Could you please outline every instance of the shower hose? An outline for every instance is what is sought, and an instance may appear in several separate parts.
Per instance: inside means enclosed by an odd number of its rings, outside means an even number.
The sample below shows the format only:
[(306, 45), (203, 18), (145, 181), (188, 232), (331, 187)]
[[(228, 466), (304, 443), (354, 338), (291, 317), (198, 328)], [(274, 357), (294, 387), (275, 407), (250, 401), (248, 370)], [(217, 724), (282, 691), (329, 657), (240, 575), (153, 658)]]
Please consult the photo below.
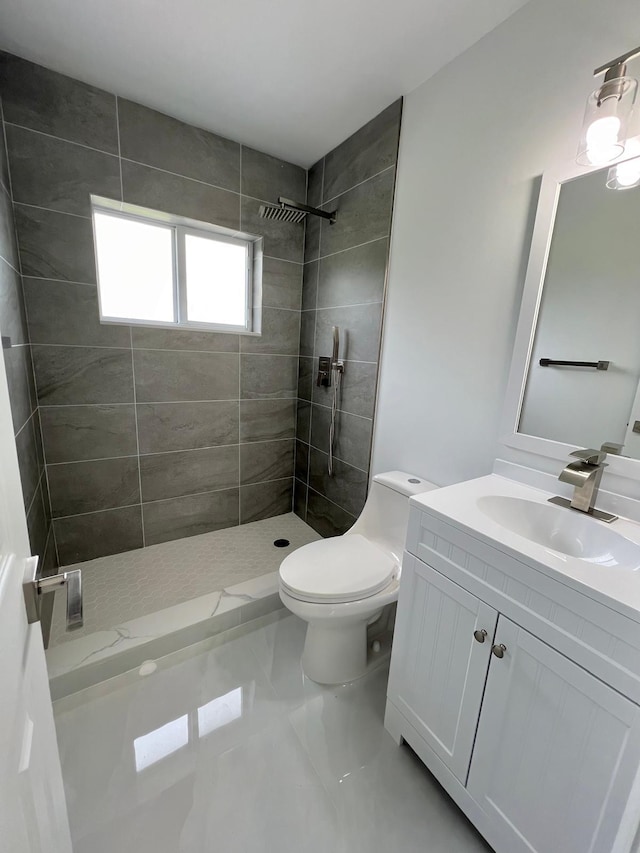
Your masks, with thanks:
[(339, 396), (342, 374), (342, 366), (338, 367), (334, 366), (333, 369), (334, 374), (333, 391), (331, 410), (329, 436), (328, 471), (329, 476), (333, 477), (333, 457), (335, 437), (335, 429)]

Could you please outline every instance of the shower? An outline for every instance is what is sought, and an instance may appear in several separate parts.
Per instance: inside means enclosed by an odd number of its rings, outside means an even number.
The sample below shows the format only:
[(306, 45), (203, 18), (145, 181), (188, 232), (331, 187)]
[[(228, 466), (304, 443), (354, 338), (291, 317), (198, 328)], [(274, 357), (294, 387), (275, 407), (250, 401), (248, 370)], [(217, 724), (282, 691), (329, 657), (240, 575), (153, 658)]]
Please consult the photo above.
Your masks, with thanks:
[(336, 421), (342, 375), (344, 372), (344, 361), (339, 358), (339, 326), (333, 326), (333, 349), (331, 365), (331, 371), (333, 375), (333, 391), (331, 409), (329, 435), (328, 462), (328, 473), (331, 478), (333, 475), (333, 455), (335, 440), (335, 433)]
[(260, 216), (264, 218), (282, 222), (297, 223), (303, 222), (307, 215), (313, 215), (327, 220), (332, 224), (336, 223), (337, 211), (328, 212), (285, 198), (279, 196), (277, 204), (266, 203), (261, 205), (259, 209)]

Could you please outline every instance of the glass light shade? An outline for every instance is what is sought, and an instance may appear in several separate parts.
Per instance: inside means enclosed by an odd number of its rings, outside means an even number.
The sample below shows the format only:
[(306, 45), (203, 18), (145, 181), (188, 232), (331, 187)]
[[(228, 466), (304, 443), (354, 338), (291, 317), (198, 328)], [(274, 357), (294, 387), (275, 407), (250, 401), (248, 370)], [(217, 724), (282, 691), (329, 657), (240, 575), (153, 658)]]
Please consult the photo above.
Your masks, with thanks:
[(640, 185), (640, 156), (632, 159), (621, 162), (609, 169), (606, 184), (608, 188), (618, 190), (629, 189)]
[(576, 161), (582, 165), (603, 165), (620, 157), (624, 151), (628, 127), (637, 89), (637, 81), (630, 77), (619, 77), (606, 82), (589, 96), (587, 103)]

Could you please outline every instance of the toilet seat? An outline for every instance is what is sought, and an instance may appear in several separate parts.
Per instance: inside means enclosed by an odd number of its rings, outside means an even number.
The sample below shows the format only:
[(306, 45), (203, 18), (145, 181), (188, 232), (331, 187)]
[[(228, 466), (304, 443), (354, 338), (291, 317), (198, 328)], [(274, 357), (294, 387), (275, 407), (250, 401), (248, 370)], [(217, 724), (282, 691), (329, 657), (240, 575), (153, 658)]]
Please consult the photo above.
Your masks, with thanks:
[(302, 601), (334, 604), (355, 601), (373, 596), (384, 589), (394, 577), (398, 567), (395, 559), (360, 534), (348, 534), (343, 536), (310, 543), (287, 556), (280, 566), (279, 574), (282, 590), (292, 597)]

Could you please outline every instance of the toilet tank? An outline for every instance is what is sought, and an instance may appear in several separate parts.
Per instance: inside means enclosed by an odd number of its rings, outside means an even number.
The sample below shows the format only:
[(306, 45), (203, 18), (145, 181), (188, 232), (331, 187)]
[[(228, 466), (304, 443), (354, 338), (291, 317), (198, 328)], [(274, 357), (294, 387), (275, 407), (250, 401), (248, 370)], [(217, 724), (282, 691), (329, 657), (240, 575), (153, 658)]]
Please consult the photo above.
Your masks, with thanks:
[(409, 500), (411, 496), (436, 489), (436, 485), (415, 475), (399, 471), (392, 471), (374, 476), (364, 508), (360, 516), (347, 535), (357, 533), (376, 543), (390, 553), (400, 562), (405, 542), (409, 511)]

